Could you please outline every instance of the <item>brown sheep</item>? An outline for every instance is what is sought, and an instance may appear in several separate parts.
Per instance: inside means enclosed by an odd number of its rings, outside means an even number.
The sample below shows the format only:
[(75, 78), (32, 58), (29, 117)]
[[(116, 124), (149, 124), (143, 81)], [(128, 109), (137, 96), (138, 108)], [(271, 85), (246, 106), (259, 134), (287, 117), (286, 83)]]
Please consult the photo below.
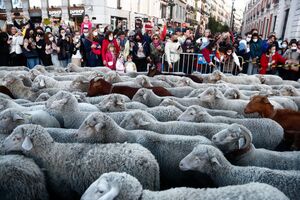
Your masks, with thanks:
[(7, 95), (13, 99), (15, 99), (15, 98), (11, 92), (8, 88), (4, 86), (0, 86), (0, 93), (2, 93), (6, 95)]
[(156, 76), (157, 75), (170, 75), (183, 77), (187, 77), (194, 81), (194, 82), (199, 83), (203, 83), (203, 78), (198, 77), (194, 75), (188, 74), (183, 74), (167, 73), (163, 73), (157, 70), (157, 68), (153, 67), (149, 69), (147, 76), (152, 77)]
[(287, 109), (274, 109), (273, 105), (269, 102), (268, 98), (264, 96), (254, 96), (251, 100), (247, 105), (244, 111), (246, 114), (253, 113), (257, 112), (261, 116), (265, 118), (269, 118), (275, 121), (281, 125), (283, 127), (284, 131), (284, 139), (286, 144), (291, 145), (292, 149), (296, 150), (300, 149), (300, 125), (298, 124), (300, 121), (300, 112)]
[[(140, 88), (135, 88), (127, 86), (114, 86), (110, 83), (101, 78), (95, 78), (90, 81), (89, 89), (88, 87), (88, 92), (87, 96), (91, 97), (95, 96), (111, 94), (112, 93), (116, 93), (125, 95), (132, 99), (135, 94)], [(168, 90), (162, 87), (150, 87), (147, 89), (152, 89), (155, 94), (159, 96), (173, 96)]]

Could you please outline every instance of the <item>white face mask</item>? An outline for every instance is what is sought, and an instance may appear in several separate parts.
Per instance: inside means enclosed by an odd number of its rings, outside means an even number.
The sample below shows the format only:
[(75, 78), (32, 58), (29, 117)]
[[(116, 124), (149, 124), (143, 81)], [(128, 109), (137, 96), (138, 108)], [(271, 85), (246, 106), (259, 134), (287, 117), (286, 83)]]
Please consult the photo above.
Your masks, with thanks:
[(276, 50), (272, 50), (271, 53), (274, 54), (275, 54)]
[(93, 32), (94, 37), (95, 36), (98, 36), (98, 33), (97, 32)]
[(286, 48), (287, 46), (287, 44), (282, 44), (282, 48)]
[(291, 47), (292, 50), (297, 50), (297, 47)]
[(109, 40), (112, 41), (113, 40), (113, 36), (109, 36)]
[(88, 33), (84, 33), (84, 36), (87, 37), (88, 35)]
[(49, 40), (52, 41), (55, 39), (53, 37), (49, 37)]
[(229, 55), (233, 54), (231, 52), (227, 52), (227, 55), (231, 56)]
[(252, 41), (250, 40), (252, 39), (247, 37), (246, 40), (248, 42)]
[(253, 39), (253, 42), (257, 42), (259, 40), (257, 39)]

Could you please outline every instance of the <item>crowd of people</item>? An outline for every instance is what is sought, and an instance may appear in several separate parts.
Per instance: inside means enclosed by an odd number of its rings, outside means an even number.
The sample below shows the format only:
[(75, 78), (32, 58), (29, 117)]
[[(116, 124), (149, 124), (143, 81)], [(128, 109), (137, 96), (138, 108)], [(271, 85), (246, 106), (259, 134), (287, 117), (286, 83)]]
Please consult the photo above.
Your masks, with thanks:
[(203, 63), (199, 63), (199, 54), (203, 55), (204, 63), (206, 67), (206, 73), (219, 69), (226, 73), (236, 74), (240, 72), (251, 74), (276, 74), (285, 79), (294, 80), (299, 79), (300, 43), (297, 39), (278, 41), (274, 32), (267, 39), (263, 39), (256, 28), (244, 36), (234, 36), (231, 32), (217, 33), (212, 34), (207, 28), (203, 34), (199, 28), (195, 30), (187, 28), (176, 28), (170, 33), (165, 24), (162, 28), (156, 27), (149, 27), (142, 30), (124, 30), (118, 29), (113, 30), (108, 25), (103, 31), (99, 26), (94, 26), (86, 14), (83, 22), (78, 30), (61, 21), (59, 23), (55, 21), (48, 25), (41, 24), (37, 25), (25, 16), (21, 23), (13, 19), (13, 24), (5, 24), (0, 33), (0, 66), (20, 66), (24, 65), (31, 69), (38, 64), (46, 66), (53, 65), (65, 67), (70, 63), (80, 66), (106, 66), (113, 70), (121, 72), (146, 71), (154, 66), (159, 71), (163, 67), (191, 74), (195, 70), (201, 70)]

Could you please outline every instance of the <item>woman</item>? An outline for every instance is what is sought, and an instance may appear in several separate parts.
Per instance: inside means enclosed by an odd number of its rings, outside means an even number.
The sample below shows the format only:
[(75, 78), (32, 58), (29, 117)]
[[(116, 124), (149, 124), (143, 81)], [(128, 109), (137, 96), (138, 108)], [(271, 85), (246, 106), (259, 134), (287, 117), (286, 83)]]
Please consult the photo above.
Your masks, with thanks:
[(130, 42), (126, 36), (125, 32), (121, 31), (119, 34), (119, 36), (117, 40), (118, 42), (118, 44), (120, 48), (120, 55), (121, 53), (126, 61), (128, 54), (129, 56), (130, 50)]
[(282, 55), (282, 57), (288, 48), (288, 42), (289, 41), (285, 40), (283, 41), (282, 41), (280, 50), (279, 51), (280, 55)]
[(0, 48), (1, 46), (0, 51), (0, 66), (8, 66), (9, 64), (9, 58), (10, 46), (8, 40), (9, 42), (9, 37), (7, 33), (5, 32), (1, 32), (0, 35)]
[(46, 34), (45, 43), (46, 41), (45, 52), (48, 58), (50, 54), (51, 58), (51, 61), (54, 66), (60, 66), (60, 63), (58, 59), (58, 53), (60, 50), (60, 49), (57, 45), (56, 39), (54, 35), (50, 32)]
[(78, 66), (81, 66), (82, 60), (82, 53), (84, 53), (80, 50), (82, 49), (81, 46), (82, 46), (80, 38), (80, 33), (79, 31), (75, 31), (75, 34), (73, 38), (73, 42), (71, 47), (72, 51), (72, 63)]
[(300, 55), (300, 51), (298, 51), (297, 46), (297, 40), (295, 39), (293, 39), (290, 41), (289, 48), (285, 53), (283, 56), (286, 60), (287, 59), (285, 68), (281, 69), (280, 74), (280, 76), (284, 79), (289, 80), (293, 80), (297, 81), (299, 77), (299, 73)]
[(193, 70), (194, 62), (198, 60), (194, 54), (193, 55), (195, 47), (192, 41), (194, 40), (190, 37), (186, 39), (182, 46), (183, 52), (184, 54), (181, 55), (180, 62), (181, 60), (180, 67), (181, 65), (183, 69), (182, 72), (190, 74)]
[(202, 51), (210, 42), (211, 33), (210, 29), (206, 29), (204, 33), (204, 37), (202, 37), (196, 40), (196, 43), (200, 45), (200, 51)]
[(143, 72), (147, 71), (147, 57), (149, 60), (150, 51), (149, 46), (148, 46), (146, 41), (145, 41), (141, 32), (137, 32), (134, 39), (134, 44), (132, 53), (133, 55), (133, 60), (137, 67), (137, 71), (139, 72)]
[(12, 66), (22, 66), (24, 63), (24, 58), (22, 53), (23, 37), (21, 30), (18, 29), (14, 26), (12, 26), (10, 31), (10, 35), (8, 43), (10, 44), (10, 57), (9, 59), (10, 63), (8, 63)]
[(263, 54), (260, 61), (261, 67), (259, 74), (271, 74), (275, 75), (277, 73), (277, 69), (276, 68), (278, 64), (285, 64), (286, 60), (286, 59), (281, 56), (276, 50), (276, 46), (277, 45), (273, 44), (268, 47), (267, 52)]
[(262, 55), (262, 41), (257, 33), (253, 33), (255, 34), (252, 34), (252, 39), (250, 43), (250, 55), (252, 59), (253, 64), (253, 68), (251, 70), (251, 74), (257, 74), (259, 66), (258, 68), (258, 66), (260, 62), (260, 59)]
[(224, 73), (229, 73), (235, 75), (237, 75), (242, 69), (240, 66), (240, 62), (238, 58), (238, 57), (234, 51), (234, 47), (231, 45), (227, 45), (225, 51), (226, 49), (224, 56), (221, 57), (221, 71)]
[[(114, 45), (116, 49), (116, 55), (118, 56), (120, 52), (120, 48), (117, 41), (114, 37), (113, 32), (109, 31), (108, 30), (105, 34), (105, 37), (102, 43), (102, 55), (105, 55), (109, 45), (110, 44)], [(107, 65), (107, 62), (105, 58), (103, 56), (102, 61), (103, 59), (103, 65)]]
[[(214, 63), (211, 55), (213, 55), (218, 59), (220, 60), (220, 54), (218, 50), (217, 40), (213, 40), (215, 41), (211, 41), (208, 46), (207, 46), (200, 52), (202, 53), (205, 60), (207, 64), (206, 63), (206, 67), (202, 67), (205, 65), (202, 65), (201, 70), (202, 73), (212, 73), (216, 66), (215, 63)], [(208, 67), (207, 65), (208, 63)]]
[(160, 40), (160, 36), (158, 34), (154, 34), (152, 37), (152, 43), (150, 44), (150, 48), (151, 56), (153, 60), (155, 67), (156, 65), (157, 70), (161, 71), (162, 63), (162, 57), (164, 53), (164, 45), (162, 41)]
[(27, 67), (30, 69), (34, 68), (36, 65), (40, 64), (39, 57), (37, 49), (36, 40), (36, 33), (33, 31), (35, 30), (27, 29), (25, 34), (23, 46), (22, 51), (23, 49), (23, 54), (26, 58), (27, 60)]
[(100, 61), (101, 57), (100, 57), (103, 51), (101, 49), (100, 41), (99, 41), (97, 29), (93, 28), (90, 32), (88, 36), (84, 41), (84, 47), (86, 55), (87, 66), (93, 67), (100, 66)]
[(60, 51), (58, 53), (58, 59), (60, 62), (62, 67), (66, 68), (67, 66), (71, 61), (71, 56), (72, 48), (71, 50), (72, 38), (68, 35), (66, 35), (66, 30), (64, 29), (60, 29), (59, 34), (59, 36), (58, 40), (57, 45), (60, 49)]

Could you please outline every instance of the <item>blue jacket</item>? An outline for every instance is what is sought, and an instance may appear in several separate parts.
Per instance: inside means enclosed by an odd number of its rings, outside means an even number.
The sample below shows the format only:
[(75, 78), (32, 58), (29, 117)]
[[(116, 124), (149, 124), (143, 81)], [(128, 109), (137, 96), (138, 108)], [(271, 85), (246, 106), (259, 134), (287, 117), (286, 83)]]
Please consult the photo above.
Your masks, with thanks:
[(262, 41), (260, 38), (256, 43), (252, 41), (251, 40), (250, 47), (250, 52), (251, 58), (255, 58), (258, 57), (260, 58), (263, 52), (262, 51)]

